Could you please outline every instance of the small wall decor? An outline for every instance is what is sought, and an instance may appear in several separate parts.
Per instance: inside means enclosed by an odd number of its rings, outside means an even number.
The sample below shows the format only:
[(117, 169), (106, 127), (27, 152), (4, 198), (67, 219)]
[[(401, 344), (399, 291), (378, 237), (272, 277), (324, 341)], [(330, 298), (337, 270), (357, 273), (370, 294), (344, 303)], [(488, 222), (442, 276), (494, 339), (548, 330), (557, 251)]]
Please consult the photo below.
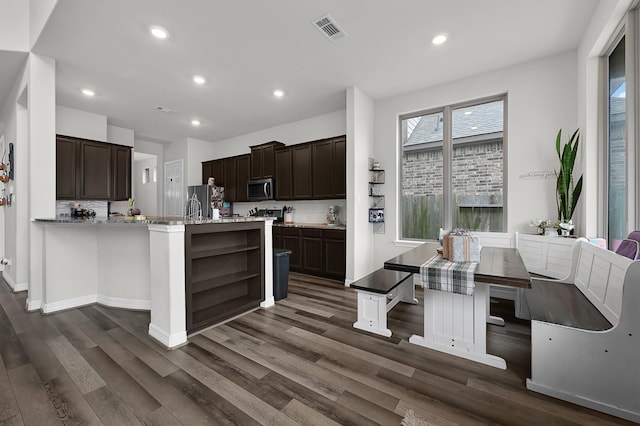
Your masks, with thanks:
[(379, 223), (384, 222), (384, 209), (382, 208), (370, 208), (369, 211), (369, 222), (374, 223)]

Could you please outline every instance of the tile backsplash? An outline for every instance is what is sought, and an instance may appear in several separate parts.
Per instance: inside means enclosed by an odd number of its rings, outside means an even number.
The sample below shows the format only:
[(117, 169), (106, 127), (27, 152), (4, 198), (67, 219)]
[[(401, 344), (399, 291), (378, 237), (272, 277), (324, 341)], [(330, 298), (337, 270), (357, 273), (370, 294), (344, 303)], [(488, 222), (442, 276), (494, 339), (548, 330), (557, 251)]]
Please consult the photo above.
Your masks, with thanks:
[(108, 217), (108, 201), (88, 200), (56, 200), (56, 216), (68, 216), (70, 212), (71, 205), (75, 204), (79, 204), (80, 208), (87, 209), (93, 209), (96, 213), (96, 217)]
[(293, 221), (296, 223), (326, 223), (329, 206), (339, 206), (340, 224), (346, 224), (347, 215), (345, 198), (337, 200), (280, 201), (244, 202), (239, 202), (233, 203), (233, 214), (237, 214), (240, 216), (245, 216), (249, 214), (249, 210), (254, 209), (281, 209), (285, 206), (293, 206)]

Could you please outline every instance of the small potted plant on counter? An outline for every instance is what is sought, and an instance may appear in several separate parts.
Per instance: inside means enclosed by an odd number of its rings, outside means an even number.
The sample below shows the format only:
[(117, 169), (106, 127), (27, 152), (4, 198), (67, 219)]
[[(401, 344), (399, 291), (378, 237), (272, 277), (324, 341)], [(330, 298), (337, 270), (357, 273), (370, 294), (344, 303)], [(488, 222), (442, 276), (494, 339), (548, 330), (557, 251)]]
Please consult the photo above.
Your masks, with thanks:
[(135, 201), (135, 199), (133, 198), (129, 198), (128, 201), (129, 208), (127, 216), (133, 216), (140, 215), (140, 209), (134, 207)]

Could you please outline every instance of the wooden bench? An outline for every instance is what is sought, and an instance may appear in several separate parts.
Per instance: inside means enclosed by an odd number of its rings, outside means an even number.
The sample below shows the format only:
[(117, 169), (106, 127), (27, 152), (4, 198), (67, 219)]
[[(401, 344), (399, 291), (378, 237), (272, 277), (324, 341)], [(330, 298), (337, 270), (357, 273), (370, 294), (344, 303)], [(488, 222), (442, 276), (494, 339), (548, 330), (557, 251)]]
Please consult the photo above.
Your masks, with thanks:
[(387, 337), (392, 335), (391, 330), (387, 328), (387, 312), (393, 308), (400, 301), (407, 303), (416, 304), (415, 291), (411, 273), (388, 270), (381, 268), (369, 274), (350, 284), (350, 287), (356, 290), (358, 304), (357, 308), (358, 318), (352, 327)]
[(526, 380), (528, 389), (640, 423), (640, 261), (634, 261), (583, 241), (577, 241), (573, 248), (571, 271), (567, 277), (561, 280), (545, 279), (534, 279), (530, 290), (525, 291), (531, 317), (531, 378)]

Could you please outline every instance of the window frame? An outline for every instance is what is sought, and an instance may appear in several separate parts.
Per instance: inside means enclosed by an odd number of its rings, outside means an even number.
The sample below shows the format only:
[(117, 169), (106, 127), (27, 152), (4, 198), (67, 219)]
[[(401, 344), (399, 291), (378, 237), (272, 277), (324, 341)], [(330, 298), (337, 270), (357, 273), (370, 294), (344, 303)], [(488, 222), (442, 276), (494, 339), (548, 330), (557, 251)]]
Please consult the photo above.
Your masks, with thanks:
[[(396, 242), (408, 242), (431, 241), (403, 237), (403, 214), (402, 210), (403, 184), (403, 158), (405, 151), (403, 144), (403, 120), (438, 113), (443, 113), (443, 137), (441, 143), (434, 143), (432, 147), (442, 147), (443, 165), (443, 195), (442, 228), (451, 229), (453, 225), (453, 219), (452, 200), (454, 195), (452, 191), (453, 182), (452, 178), (454, 142), (452, 136), (452, 112), (457, 109), (499, 101), (503, 101), (503, 128), (501, 133), (502, 145), (502, 181), (503, 209), (502, 214), (503, 232), (507, 232), (508, 227), (508, 115), (508, 92), (489, 96), (429, 109), (425, 109), (404, 114), (398, 116), (398, 128), (397, 141), (399, 153), (396, 163), (398, 168), (396, 211), (397, 211)], [(489, 140), (496, 139), (496, 133), (491, 133)], [(417, 148), (409, 148), (406, 152), (417, 151)], [(465, 143), (464, 139), (471, 139), (475, 137), (465, 137), (461, 143)]]

